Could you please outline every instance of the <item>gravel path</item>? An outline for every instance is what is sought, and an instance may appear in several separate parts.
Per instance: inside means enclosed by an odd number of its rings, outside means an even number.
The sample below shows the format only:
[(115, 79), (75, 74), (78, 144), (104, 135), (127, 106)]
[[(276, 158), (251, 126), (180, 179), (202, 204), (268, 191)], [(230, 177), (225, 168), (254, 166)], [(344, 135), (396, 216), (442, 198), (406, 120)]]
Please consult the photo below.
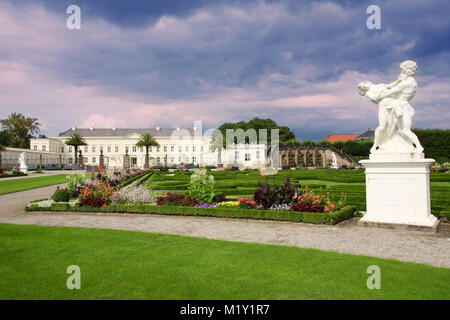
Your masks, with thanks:
[(441, 267), (450, 268), (450, 240), (447, 234), (438, 234), (416, 231), (397, 230), (369, 227), (363, 227), (356, 225), (356, 221), (348, 221), (335, 226), (329, 226), (284, 222), (229, 219), (202, 217), (165, 216), (130, 214), (58, 213), (48, 212), (26, 213), (23, 208), (31, 200), (47, 197), (55, 190), (56, 186), (51, 186), (25, 191), (0, 196), (0, 222), (18, 224), (29, 224), (51, 226), (67, 226), (116, 229), (181, 235), (233, 241), (262, 243), (303, 247), (400, 260), (421, 263)]

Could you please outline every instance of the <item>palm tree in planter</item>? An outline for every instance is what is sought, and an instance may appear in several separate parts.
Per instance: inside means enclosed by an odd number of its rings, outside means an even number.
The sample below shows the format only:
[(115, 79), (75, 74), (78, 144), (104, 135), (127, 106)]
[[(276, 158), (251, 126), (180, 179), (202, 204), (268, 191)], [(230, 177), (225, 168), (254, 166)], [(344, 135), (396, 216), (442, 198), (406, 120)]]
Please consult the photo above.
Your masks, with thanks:
[(65, 143), (67, 145), (69, 145), (74, 147), (75, 162), (75, 166), (77, 166), (78, 162), (78, 147), (87, 145), (86, 141), (78, 134), (76, 133), (72, 135), (71, 136)]
[(2, 164), (2, 156), (1, 152), (6, 151), (6, 148), (2, 145), (0, 145), (0, 173), (4, 172), (3, 171)]
[(160, 146), (158, 142), (155, 139), (150, 133), (142, 134), (139, 140), (136, 144), (137, 147), (144, 147), (146, 148), (146, 152), (145, 163), (144, 168), (147, 169), (149, 168), (149, 148), (153, 146), (158, 147)]

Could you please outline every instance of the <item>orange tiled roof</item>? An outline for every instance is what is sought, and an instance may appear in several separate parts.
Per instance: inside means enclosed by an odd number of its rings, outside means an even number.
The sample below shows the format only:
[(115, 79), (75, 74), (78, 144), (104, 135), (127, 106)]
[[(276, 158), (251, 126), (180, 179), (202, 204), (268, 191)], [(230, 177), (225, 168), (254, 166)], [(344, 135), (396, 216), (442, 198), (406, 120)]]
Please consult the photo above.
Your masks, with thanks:
[(349, 140), (353, 140), (359, 136), (359, 134), (332, 134), (325, 138), (324, 140), (331, 142), (342, 141), (344, 142)]

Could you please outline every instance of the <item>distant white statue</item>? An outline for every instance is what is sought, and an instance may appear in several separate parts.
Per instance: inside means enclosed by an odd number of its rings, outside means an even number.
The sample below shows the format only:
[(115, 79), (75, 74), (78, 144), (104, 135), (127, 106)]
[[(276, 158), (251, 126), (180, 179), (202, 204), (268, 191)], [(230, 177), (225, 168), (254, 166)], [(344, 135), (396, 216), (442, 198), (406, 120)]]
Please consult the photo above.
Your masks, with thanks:
[(412, 119), (414, 115), (414, 110), (408, 102), (414, 98), (417, 88), (417, 84), (413, 76), (417, 73), (417, 63), (408, 59), (400, 64), (401, 73), (397, 80), (389, 84), (374, 84), (369, 81), (365, 81), (358, 84), (358, 91), (360, 95), (366, 96), (373, 102), (379, 105), (378, 115), (379, 121), (379, 125), (375, 131), (375, 135), (374, 144), (371, 150), (371, 154), (378, 153), (422, 152), (423, 148), (420, 143), (416, 135), (411, 131)]
[(332, 158), (331, 169), (338, 169), (337, 160), (336, 156), (334, 152), (332, 152)]
[(19, 170), (22, 172), (27, 174), (28, 172), (28, 168), (25, 162), (25, 157), (26, 153), (24, 152), (22, 152), (19, 157)]

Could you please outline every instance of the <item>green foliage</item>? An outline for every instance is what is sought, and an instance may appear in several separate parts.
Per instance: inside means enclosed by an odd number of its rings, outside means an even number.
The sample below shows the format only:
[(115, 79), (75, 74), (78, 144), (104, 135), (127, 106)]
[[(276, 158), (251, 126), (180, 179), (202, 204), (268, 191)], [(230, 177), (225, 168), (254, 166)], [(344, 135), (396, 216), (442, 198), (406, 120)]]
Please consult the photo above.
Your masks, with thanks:
[(424, 148), (424, 152), (427, 158), (434, 158), (437, 162), (442, 163), (450, 161), (450, 129), (413, 129), (412, 131), (416, 134), (420, 142)]
[(317, 144), (315, 141), (311, 140), (304, 140), (303, 142), (302, 140), (302, 145), (307, 146), (312, 146)]
[[(11, 134), (6, 130), (1, 130), (0, 133), (0, 147), (1, 149), (1, 146), (5, 147), (6, 146), (12, 146), (13, 143), (12, 140)], [(0, 151), (4, 151), (2, 150), (0, 149), (1, 150)]]
[(203, 169), (199, 169), (194, 171), (194, 172), (191, 176), (190, 182), (188, 186), (189, 195), (196, 199), (200, 199), (210, 204), (213, 201), (215, 193), (215, 186), (214, 175), (207, 175), (207, 170)]
[[(274, 121), (270, 119), (261, 119), (256, 117), (247, 122), (243, 121), (232, 123), (225, 123), (221, 125), (218, 129), (223, 135), (223, 146), (226, 147), (226, 129), (231, 129), (236, 130), (241, 128), (244, 132), (250, 129), (254, 129), (259, 136), (259, 129), (267, 129), (267, 143), (271, 145), (271, 129), (279, 129), (279, 143), (282, 145), (286, 144), (289, 140), (295, 139), (295, 135), (288, 127), (284, 126), (280, 126)], [(245, 143), (249, 143), (248, 138), (247, 137)], [(258, 142), (260, 138), (258, 135)]]
[(68, 202), (70, 199), (70, 192), (67, 190), (69, 189), (57, 189), (53, 195), (53, 200), (56, 202)]
[(264, 183), (258, 183), (258, 186), (254, 194), (254, 201), (258, 204), (262, 205), (266, 209), (274, 205), (284, 204), (288, 204), (292, 202), (295, 196), (302, 194), (302, 191), (297, 187), (291, 185), (289, 175), (287, 175), (284, 184), (280, 186), (276, 185), (270, 186), (268, 178)]
[(3, 130), (7, 132), (0, 135), (3, 141), (1, 143), (12, 147), (29, 149), (30, 145), (30, 139), (34, 137), (34, 134), (38, 134), (40, 124), (36, 118), (26, 118), (23, 114), (19, 113), (11, 113), (7, 119), (0, 120), (1, 125)]

